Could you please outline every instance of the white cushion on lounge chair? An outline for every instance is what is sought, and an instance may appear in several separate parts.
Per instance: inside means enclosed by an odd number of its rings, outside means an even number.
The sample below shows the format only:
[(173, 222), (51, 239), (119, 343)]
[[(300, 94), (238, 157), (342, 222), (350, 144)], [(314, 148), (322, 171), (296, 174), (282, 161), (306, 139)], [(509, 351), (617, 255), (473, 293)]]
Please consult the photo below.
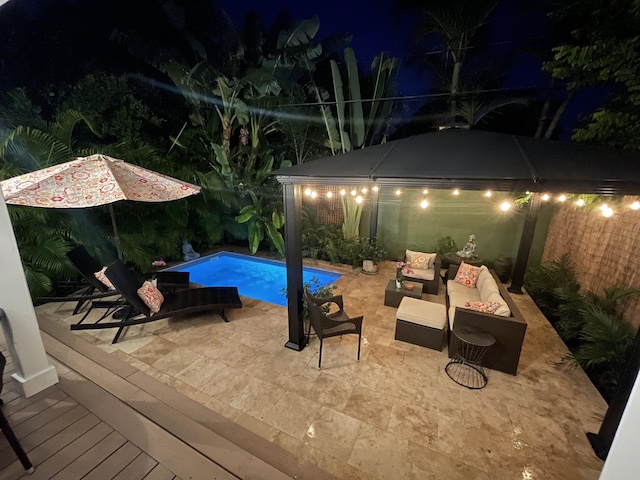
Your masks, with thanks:
[(407, 277), (415, 278), (423, 280), (433, 280), (435, 277), (435, 269), (431, 268), (432, 269), (425, 269), (409, 268), (414, 273), (408, 273), (406, 267), (403, 271), (403, 275)]

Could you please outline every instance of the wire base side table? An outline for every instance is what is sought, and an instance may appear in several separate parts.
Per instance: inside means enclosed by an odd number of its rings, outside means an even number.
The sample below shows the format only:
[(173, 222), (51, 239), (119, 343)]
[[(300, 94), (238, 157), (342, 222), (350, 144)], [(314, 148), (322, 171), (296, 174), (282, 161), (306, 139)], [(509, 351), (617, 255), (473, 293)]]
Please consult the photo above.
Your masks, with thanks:
[(481, 389), (485, 387), (488, 381), (481, 363), (483, 358), (491, 347), (495, 342), (495, 338), (491, 335), (476, 327), (467, 326), (456, 328), (454, 324), (453, 332), (458, 343), (458, 349), (452, 360), (446, 365), (445, 370), (447, 374), (452, 380), (460, 385), (470, 389)]

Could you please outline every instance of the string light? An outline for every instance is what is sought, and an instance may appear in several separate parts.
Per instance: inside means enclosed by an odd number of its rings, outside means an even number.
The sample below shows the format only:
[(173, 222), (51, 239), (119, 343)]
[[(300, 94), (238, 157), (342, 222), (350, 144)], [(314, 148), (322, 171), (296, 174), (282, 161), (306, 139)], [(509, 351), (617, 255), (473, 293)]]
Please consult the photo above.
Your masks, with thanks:
[(355, 200), (357, 202), (355, 203), (361, 204), (363, 202), (363, 198), (361, 196), (357, 196)]
[(317, 193), (316, 191), (312, 191), (311, 193), (311, 197), (315, 199), (317, 197)]
[(331, 191), (328, 191), (326, 194), (327, 198), (332, 198), (333, 194)]
[(309, 188), (305, 189), (304, 193), (306, 196), (310, 196), (311, 194), (311, 190), (312, 189)]
[(398, 196), (400, 196), (402, 192), (401, 191), (399, 188), (398, 190), (396, 190), (395, 194)]
[(456, 189), (453, 191), (453, 195), (459, 195), (459, 191), (460, 190)]
[(343, 196), (347, 195), (346, 194), (346, 190), (344, 189), (343, 189), (340, 191), (340, 195)]
[(640, 202), (638, 201), (634, 201), (630, 206), (631, 209), (634, 210), (639, 210), (640, 208)]
[(576, 203), (577, 206), (581, 207), (585, 205), (585, 200), (581, 198), (577, 200)]
[(608, 207), (608, 208), (602, 210), (602, 215), (607, 218), (612, 216), (613, 215), (613, 211), (612, 209)]
[(509, 210), (511, 208), (511, 204), (509, 202), (505, 201), (500, 205), (500, 209), (505, 212)]
[(558, 199), (561, 202), (565, 202), (567, 198), (564, 194), (563, 194), (559, 196)]
[(486, 197), (490, 198), (492, 195), (492, 193), (489, 189), (485, 194)]
[(364, 186), (361, 190), (362, 193), (365, 194), (367, 193), (367, 188), (365, 187)]
[(420, 204), (421, 208), (426, 209), (428, 207), (429, 203), (427, 200), (422, 200)]
[(422, 193), (425, 195), (428, 194), (428, 189), (424, 189)]
[(550, 198), (551, 197), (547, 194), (545, 194), (542, 196), (542, 200), (544, 201), (548, 201)]
[(374, 192), (378, 192), (378, 187), (376, 186), (374, 186), (373, 189)]
[(357, 191), (354, 189), (350, 192), (351, 196), (355, 196), (354, 197), (357, 195)]

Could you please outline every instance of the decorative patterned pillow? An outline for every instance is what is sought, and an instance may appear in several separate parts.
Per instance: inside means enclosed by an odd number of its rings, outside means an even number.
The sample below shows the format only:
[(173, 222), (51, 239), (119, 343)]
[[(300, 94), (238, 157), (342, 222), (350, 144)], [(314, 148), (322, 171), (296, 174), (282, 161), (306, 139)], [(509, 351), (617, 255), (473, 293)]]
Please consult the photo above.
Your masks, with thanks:
[(435, 262), (436, 254), (435, 253), (431, 254), (427, 253), (411, 251), (412, 250), (406, 250), (405, 254), (406, 258), (406, 262), (408, 267), (418, 269), (426, 269), (433, 268)]
[(164, 300), (162, 293), (151, 283), (149, 281), (145, 281), (141, 287), (137, 291), (138, 295), (150, 309), (150, 316), (158, 312)]
[(484, 313), (493, 314), (499, 308), (501, 304), (497, 302), (465, 302), (465, 308), (467, 308)]
[(115, 290), (115, 288), (111, 281), (108, 278), (105, 273), (105, 272), (107, 268), (105, 265), (100, 271), (94, 273), (94, 276), (102, 283), (111, 290)]
[(475, 288), (481, 269), (480, 267), (476, 267), (466, 263), (462, 262), (459, 268), (456, 276), (455, 281), (470, 288)]

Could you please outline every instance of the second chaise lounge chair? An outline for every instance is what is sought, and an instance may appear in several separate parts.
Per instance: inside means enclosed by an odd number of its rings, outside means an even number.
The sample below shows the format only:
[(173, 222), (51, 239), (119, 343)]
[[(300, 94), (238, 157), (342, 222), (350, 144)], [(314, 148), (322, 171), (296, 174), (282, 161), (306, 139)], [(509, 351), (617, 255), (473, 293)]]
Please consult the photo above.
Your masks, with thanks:
[(211, 311), (218, 313), (224, 321), (228, 322), (224, 310), (228, 308), (242, 308), (242, 303), (238, 294), (237, 287), (209, 287), (188, 289), (164, 295), (164, 300), (158, 312), (153, 314), (137, 293), (143, 282), (133, 275), (122, 261), (117, 260), (108, 267), (105, 274), (126, 300), (122, 317), (117, 321), (102, 321), (103, 319), (91, 324), (79, 324), (71, 325), (71, 330), (78, 330), (112, 328), (118, 329), (112, 343), (117, 343), (124, 328), (165, 318), (200, 312)]

